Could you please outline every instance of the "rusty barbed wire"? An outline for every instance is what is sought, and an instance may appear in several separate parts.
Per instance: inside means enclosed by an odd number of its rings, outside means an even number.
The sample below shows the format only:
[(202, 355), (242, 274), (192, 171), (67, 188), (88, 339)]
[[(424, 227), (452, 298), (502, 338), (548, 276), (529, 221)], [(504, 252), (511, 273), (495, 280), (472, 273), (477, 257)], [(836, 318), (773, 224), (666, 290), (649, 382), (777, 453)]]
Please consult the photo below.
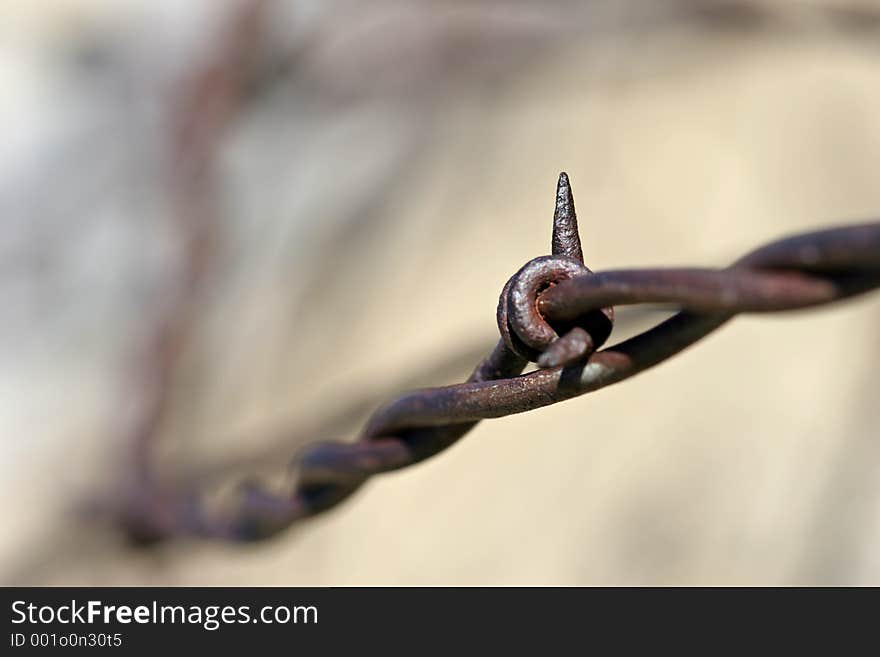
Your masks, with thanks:
[[(278, 533), (298, 521), (332, 508), (353, 494), (372, 476), (418, 463), (444, 450), (470, 431), (479, 421), (532, 410), (566, 400), (624, 380), (671, 357), (741, 313), (777, 312), (827, 304), (880, 287), (880, 222), (840, 227), (785, 238), (753, 251), (726, 268), (666, 268), (591, 272), (584, 264), (573, 197), (567, 174), (561, 173), (558, 181), (550, 255), (530, 260), (506, 282), (499, 299), (497, 318), (501, 339), (464, 384), (411, 391), (377, 410), (354, 443), (327, 442), (310, 445), (296, 462), (297, 478), (291, 494), (279, 495), (255, 483), (243, 487), (235, 508), (224, 513), (210, 513), (197, 490), (164, 501), (162, 514), (142, 519), (136, 532), (129, 532), (143, 542), (180, 534), (243, 541), (260, 540)], [(597, 351), (610, 336), (614, 320), (613, 306), (646, 303), (676, 304), (681, 311), (654, 327), (612, 347)], [(529, 362), (537, 363), (539, 370), (522, 375)]]

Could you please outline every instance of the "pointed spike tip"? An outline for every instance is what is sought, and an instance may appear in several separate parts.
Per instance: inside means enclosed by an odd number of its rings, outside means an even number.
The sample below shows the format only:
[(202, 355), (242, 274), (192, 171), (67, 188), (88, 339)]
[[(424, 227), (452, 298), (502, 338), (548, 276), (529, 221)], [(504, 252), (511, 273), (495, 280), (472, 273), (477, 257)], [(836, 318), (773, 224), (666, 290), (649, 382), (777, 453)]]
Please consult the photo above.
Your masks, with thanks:
[(570, 184), (569, 178), (566, 172), (561, 172), (558, 179), (556, 197), (556, 215), (563, 214), (574, 216), (575, 214), (573, 195)]
[(552, 245), (552, 254), (557, 255), (564, 255), (574, 258), (583, 264), (583, 255), (578, 231), (577, 220), (572, 191), (567, 173), (563, 171), (559, 175), (557, 188), (553, 227)]
[(556, 204), (557, 208), (556, 212), (564, 211), (570, 214), (574, 214), (574, 204), (569, 179), (566, 172), (560, 172), (558, 179), (556, 197)]

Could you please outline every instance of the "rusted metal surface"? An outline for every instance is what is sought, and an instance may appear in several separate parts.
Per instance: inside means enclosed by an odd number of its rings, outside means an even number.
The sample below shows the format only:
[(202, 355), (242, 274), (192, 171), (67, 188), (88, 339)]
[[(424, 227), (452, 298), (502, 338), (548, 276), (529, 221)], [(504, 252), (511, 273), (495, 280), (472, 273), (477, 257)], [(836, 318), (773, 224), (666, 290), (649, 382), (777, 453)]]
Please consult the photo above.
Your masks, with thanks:
[[(313, 443), (296, 461), (296, 482), (290, 494), (280, 495), (255, 484), (244, 489), (235, 508), (209, 512), (197, 492), (167, 496), (161, 516), (143, 519), (153, 536), (192, 535), (242, 541), (263, 539), (278, 533), (299, 520), (327, 510), (350, 496), (373, 475), (405, 467), (431, 457), (460, 439), (481, 420), (534, 410), (622, 381), (677, 354), (740, 313), (774, 312), (827, 304), (880, 287), (880, 222), (841, 227), (786, 238), (755, 250), (725, 269), (696, 268), (625, 270), (592, 273), (584, 264), (570, 184), (564, 172), (559, 180), (550, 254), (527, 262), (504, 286), (496, 313), (501, 338), (490, 355), (479, 364), (465, 384), (413, 391), (376, 410), (355, 443)], [(680, 312), (651, 329), (604, 350), (597, 351), (612, 333), (613, 306), (642, 303), (675, 305)], [(539, 370), (521, 375), (529, 361), (538, 363)]]

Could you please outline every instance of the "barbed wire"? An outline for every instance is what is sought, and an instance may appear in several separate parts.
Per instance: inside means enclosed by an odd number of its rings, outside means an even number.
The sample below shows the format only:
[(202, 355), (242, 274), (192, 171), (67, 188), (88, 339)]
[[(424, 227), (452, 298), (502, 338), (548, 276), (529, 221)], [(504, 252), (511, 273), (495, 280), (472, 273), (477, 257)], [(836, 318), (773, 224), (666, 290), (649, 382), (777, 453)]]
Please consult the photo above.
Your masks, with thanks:
[[(550, 255), (530, 260), (506, 282), (498, 302), (497, 319), (501, 340), (463, 384), (417, 390), (396, 399), (374, 412), (355, 443), (326, 442), (309, 445), (295, 462), (296, 480), (291, 493), (280, 495), (258, 484), (244, 485), (233, 509), (210, 513), (199, 490), (171, 497), (151, 506), (155, 513), (125, 522), (130, 536), (142, 543), (180, 534), (240, 541), (261, 540), (276, 534), (300, 520), (328, 510), (352, 495), (372, 476), (418, 463), (449, 447), (482, 421), (537, 409), (618, 383), (671, 357), (741, 313), (777, 312), (827, 304), (880, 287), (880, 222), (839, 227), (788, 237), (753, 251), (726, 268), (669, 268), (620, 270), (592, 273), (584, 264), (573, 197), (567, 174), (561, 173), (558, 181)], [(615, 305), (672, 303), (680, 308), (678, 313), (643, 333), (597, 352), (611, 334)], [(529, 362), (537, 363), (538, 370), (522, 375)]]

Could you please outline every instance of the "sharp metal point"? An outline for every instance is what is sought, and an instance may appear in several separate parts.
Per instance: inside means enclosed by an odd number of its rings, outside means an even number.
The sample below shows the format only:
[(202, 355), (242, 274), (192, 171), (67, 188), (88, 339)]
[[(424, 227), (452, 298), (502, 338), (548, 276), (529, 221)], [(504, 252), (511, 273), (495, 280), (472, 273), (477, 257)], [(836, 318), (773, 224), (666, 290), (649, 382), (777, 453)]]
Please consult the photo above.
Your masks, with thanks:
[(571, 257), (583, 264), (584, 260), (578, 229), (576, 214), (572, 191), (567, 173), (561, 172), (558, 180), (551, 246), (553, 255), (563, 255)]

